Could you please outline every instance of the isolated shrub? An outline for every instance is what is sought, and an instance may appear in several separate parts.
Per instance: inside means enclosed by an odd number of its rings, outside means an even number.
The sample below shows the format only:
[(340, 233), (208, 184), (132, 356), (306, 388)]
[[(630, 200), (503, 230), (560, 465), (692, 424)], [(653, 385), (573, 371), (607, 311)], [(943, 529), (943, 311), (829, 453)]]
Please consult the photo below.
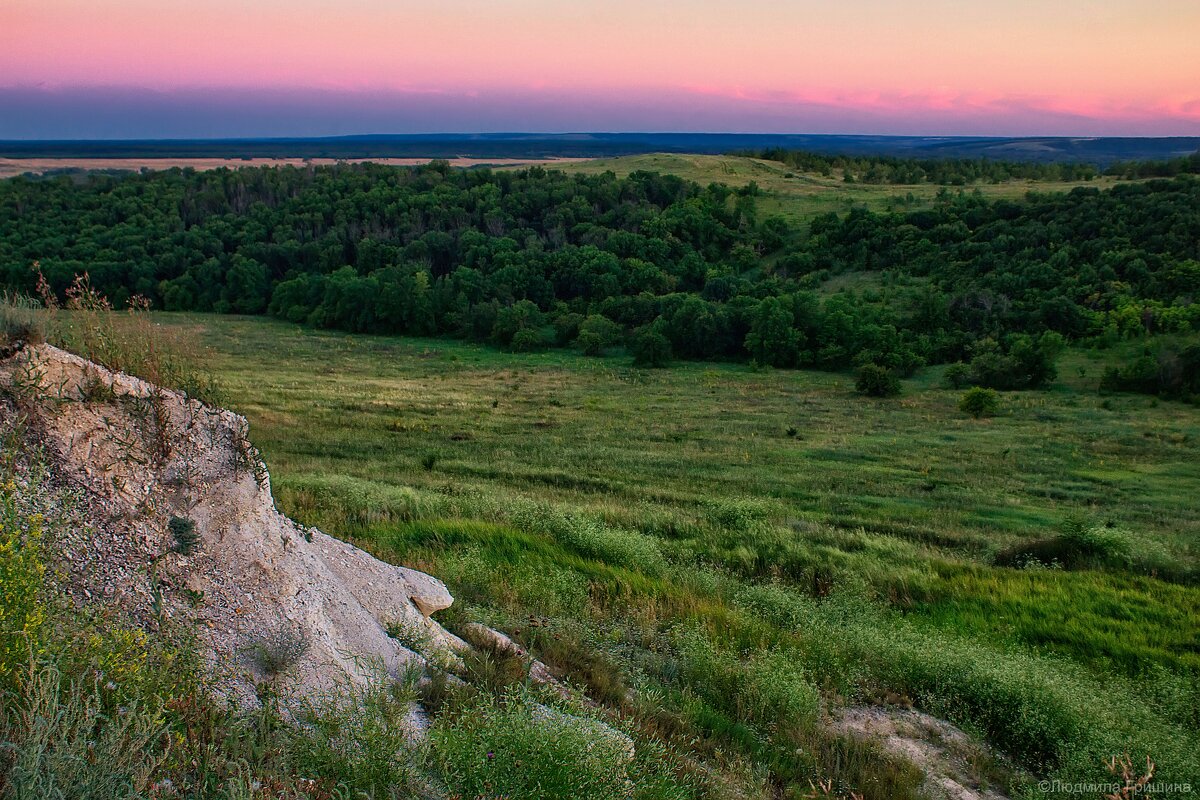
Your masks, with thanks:
[(753, 500), (732, 498), (732, 499), (709, 500), (704, 506), (706, 515), (709, 521), (718, 527), (738, 532), (747, 532), (763, 524), (769, 518), (769, 509), (760, 502)]
[(753, 656), (745, 667), (745, 677), (739, 691), (739, 703), (743, 711), (752, 718), (767, 723), (794, 725), (810, 724), (816, 720), (819, 710), (819, 693), (814, 683), (807, 678), (802, 667), (793, 656), (783, 651), (773, 650)]
[(999, 409), (1000, 402), (998, 393), (993, 389), (974, 387), (962, 395), (959, 402), (959, 410), (977, 419), (995, 415)]
[(510, 343), (511, 349), (517, 352), (535, 352), (545, 349), (551, 343), (539, 328), (525, 328), (516, 332), (513, 336)]
[(1047, 332), (1038, 337), (1025, 334), (1012, 334), (1004, 338), (1002, 342), (991, 339), (983, 339), (975, 346), (970, 364), (970, 382), (983, 387), (1004, 390), (1016, 390), (1044, 387), (1057, 377), (1055, 362), (1066, 342), (1061, 335), (1053, 332)]
[(865, 396), (876, 397), (889, 397), (898, 395), (901, 390), (900, 381), (890, 369), (874, 364), (866, 364), (859, 368), (856, 379), (855, 387), (857, 392)]
[(749, 331), (744, 339), (744, 346), (757, 364), (778, 367), (792, 366), (796, 362), (801, 341), (801, 334), (793, 328), (793, 314), (791, 309), (784, 306), (776, 297), (767, 297), (759, 303), (758, 309), (754, 313)]
[(421, 466), (427, 471), (432, 471), (435, 467), (439, 459), (439, 454), (432, 452), (426, 452), (421, 459)]
[(579, 333), (576, 342), (583, 354), (591, 356), (602, 356), (606, 348), (616, 344), (621, 334), (621, 327), (602, 315), (594, 314), (588, 316), (580, 326)]
[(1071, 553), (1077, 563), (1093, 563), (1099, 565), (1123, 565), (1128, 563), (1132, 554), (1132, 547), (1128, 536), (1124, 531), (1099, 525), (1089, 525), (1081, 521), (1073, 520), (1066, 523), (1057, 540), (1062, 543), (1064, 551)]
[(1132, 392), (1150, 394), (1158, 394), (1160, 390), (1159, 367), (1157, 359), (1149, 354), (1143, 354), (1130, 363), (1120, 367), (1110, 366), (1105, 371), (1099, 385), (1102, 391)]
[(943, 379), (947, 387), (954, 389), (962, 389), (968, 387), (972, 382), (972, 372), (970, 367), (962, 362), (957, 362), (948, 366), (945, 370), (943, 375)]
[(1067, 521), (1058, 535), (1017, 545), (995, 554), (994, 561), (996, 565), (1022, 568), (1038, 566), (1053, 566), (1068, 570), (1089, 569), (1124, 570), (1157, 576), (1170, 580), (1187, 581), (1192, 579), (1191, 571), (1170, 554), (1162, 544), (1151, 537), (1137, 535), (1126, 529), (1093, 524), (1077, 519)]
[(653, 329), (644, 329), (634, 335), (630, 348), (633, 355), (635, 366), (642, 367), (660, 368), (669, 365), (672, 353), (670, 341), (664, 335)]
[(302, 627), (282, 623), (278, 627), (259, 632), (251, 637), (244, 649), (245, 653), (260, 670), (269, 677), (278, 675), (290, 669), (300, 661), (311, 647), (311, 639), (308, 634)]
[(529, 300), (520, 300), (512, 305), (500, 308), (496, 313), (490, 337), (499, 345), (518, 347), (517, 335), (528, 330), (521, 343), (527, 347), (535, 341), (540, 341), (540, 329), (544, 323), (544, 316), (536, 304)]
[(553, 320), (553, 325), (555, 332), (555, 343), (561, 346), (576, 340), (582, 324), (586, 318), (582, 314), (571, 312), (565, 312), (557, 315)]

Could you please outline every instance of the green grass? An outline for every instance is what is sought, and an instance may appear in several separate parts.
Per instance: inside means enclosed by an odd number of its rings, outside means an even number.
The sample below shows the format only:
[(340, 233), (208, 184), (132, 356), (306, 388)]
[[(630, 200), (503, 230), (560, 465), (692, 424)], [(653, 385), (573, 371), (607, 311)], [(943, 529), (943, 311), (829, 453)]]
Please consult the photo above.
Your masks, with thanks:
[[(890, 185), (846, 184), (839, 175), (828, 177), (815, 174), (798, 174), (782, 163), (738, 156), (657, 153), (584, 161), (553, 166), (564, 171), (585, 174), (599, 174), (610, 170), (621, 178), (639, 170), (673, 174), (704, 185), (715, 182), (741, 187), (754, 180), (763, 192), (759, 204), (760, 215), (780, 215), (794, 223), (802, 223), (822, 213), (844, 213), (859, 207), (874, 211), (895, 210), (916, 210), (931, 206), (942, 187), (937, 185)], [(1062, 192), (1082, 185), (1106, 188), (1119, 182), (1112, 178), (1098, 178), (1088, 182), (1052, 182), (1012, 181), (996, 184), (981, 184), (964, 187), (944, 187), (951, 192), (977, 190), (989, 199), (1020, 198), (1028, 192)]]
[[(758, 370), (739, 365), (681, 364), (669, 370), (633, 370), (626, 356), (593, 359), (562, 353), (516, 355), (456, 342), (333, 334), (257, 319), (161, 315), (159, 321), (197, 333), (230, 407), (248, 416), (283, 512), (447, 580), (467, 615), (503, 628), (566, 671), (619, 670), (615, 684), (635, 688), (630, 724), (746, 783), (745, 762), (762, 764), (777, 785), (806, 788), (809, 776), (831, 774), (877, 798), (912, 792), (910, 776), (869, 751), (842, 757), (810, 716), (817, 690), (827, 703), (899, 695), (989, 738), (1039, 774), (1103, 777), (1102, 758), (1125, 751), (1156, 758), (1162, 776), (1199, 777), (1196, 707), (1200, 698), (1200, 591), (1194, 583), (1200, 522), (1200, 416), (1191, 407), (1132, 395), (1100, 396), (1095, 387), (1108, 354), (1072, 351), (1060, 363), (1060, 380), (1047, 391), (1003, 394), (999, 415), (977, 421), (957, 409), (961, 392), (940, 388), (939, 370), (922, 372), (897, 399), (869, 400), (854, 395), (852, 375)], [(1173, 583), (1123, 569), (1017, 569), (991, 565), (1001, 551), (1050, 538), (1076, 519), (1127, 530), (1178, 565)], [(538, 648), (551, 630), (579, 647)], [(768, 691), (756, 675), (784, 670)], [(763, 669), (737, 667), (754, 653)]]

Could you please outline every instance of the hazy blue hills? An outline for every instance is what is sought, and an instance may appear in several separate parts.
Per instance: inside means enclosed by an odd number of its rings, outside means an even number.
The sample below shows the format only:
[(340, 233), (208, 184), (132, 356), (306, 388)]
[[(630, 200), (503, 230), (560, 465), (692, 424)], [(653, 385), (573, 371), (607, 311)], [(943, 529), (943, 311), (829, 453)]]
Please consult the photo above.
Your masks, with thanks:
[(1009, 161), (1079, 161), (1105, 166), (1117, 161), (1168, 159), (1200, 151), (1200, 137), (951, 137), (848, 135), (685, 133), (633, 133), (527, 133), (368, 135), (312, 138), (121, 140), (0, 141), (0, 157), (17, 158), (251, 157), (308, 158), (431, 157), (518, 158), (612, 156), (664, 151), (671, 152), (716, 153), (777, 147), (837, 155), (876, 155), (922, 158), (986, 158)]

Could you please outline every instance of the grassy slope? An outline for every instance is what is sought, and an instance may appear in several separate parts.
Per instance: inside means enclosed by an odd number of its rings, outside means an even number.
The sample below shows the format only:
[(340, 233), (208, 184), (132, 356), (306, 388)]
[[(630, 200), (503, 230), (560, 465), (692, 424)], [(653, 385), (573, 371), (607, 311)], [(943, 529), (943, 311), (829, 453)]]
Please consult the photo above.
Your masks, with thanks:
[[(1081, 709), (1111, 690), (1137, 708), (1178, 708), (1177, 679), (1200, 669), (1200, 589), (1117, 573), (1003, 569), (988, 566), (990, 552), (1046, 535), (1069, 515), (1126, 527), (1162, 543), (1182, 562), (1194, 565), (1200, 521), (1200, 417), (1189, 407), (1136, 396), (1100, 397), (1093, 390), (1103, 365), (1089, 354), (1068, 354), (1052, 391), (1006, 394), (1001, 417), (971, 421), (956, 411), (957, 394), (937, 387), (935, 371), (907, 384), (905, 396), (892, 402), (856, 398), (847, 375), (757, 370), (735, 365), (682, 364), (666, 371), (631, 371), (627, 358), (587, 359), (564, 353), (516, 355), (455, 342), (337, 335), (261, 320), (164, 315), (161, 319), (200, 330), (232, 407), (248, 416), (285, 512), (441, 575), (483, 615), (510, 628), (531, 615), (581, 623), (618, 652), (683, 620), (698, 620), (729, 646), (815, 647), (804, 635), (771, 628), (727, 605), (744, 587), (777, 581), (806, 589), (830, 570), (837, 586), (858, 586), (907, 615), (910, 635), (940, 637), (1016, 660), (1002, 671), (1030, 669), (1038, 686), (1083, 681)], [(1009, 743), (1013, 736), (948, 689), (945, 698), (895, 665), (880, 664), (875, 679)], [(616, 534), (596, 545), (549, 534), (510, 509), (527, 501), (605, 521)], [(820, 684), (843, 680), (831, 664), (854, 648), (832, 655), (805, 649)], [(716, 577), (664, 566), (660, 552), (673, 564), (718, 564)], [(880, 621), (857, 628), (863, 649), (891, 624)], [(862, 684), (832, 688), (862, 694)], [(1066, 661), (1042, 661), (1045, 650)], [(1187, 711), (1170, 715), (1187, 725)]]
[[(610, 170), (622, 177), (634, 171), (643, 170), (674, 174), (704, 185), (715, 182), (739, 186), (755, 181), (763, 192), (759, 202), (760, 213), (764, 215), (778, 214), (793, 222), (802, 222), (821, 213), (844, 213), (855, 207), (863, 207), (873, 211), (895, 210), (914, 210), (930, 206), (941, 187), (936, 185), (873, 185), (844, 183), (839, 175), (827, 178), (816, 174), (797, 174), (781, 163), (744, 157), (662, 153), (584, 161), (554, 167), (569, 172), (596, 174)], [(998, 184), (980, 184), (967, 187), (944, 187), (949, 191), (978, 191), (988, 198), (1020, 198), (1030, 191), (1045, 192), (1066, 191), (1081, 185), (1106, 188), (1117, 182), (1113, 178), (1099, 178), (1087, 183), (1014, 181)]]

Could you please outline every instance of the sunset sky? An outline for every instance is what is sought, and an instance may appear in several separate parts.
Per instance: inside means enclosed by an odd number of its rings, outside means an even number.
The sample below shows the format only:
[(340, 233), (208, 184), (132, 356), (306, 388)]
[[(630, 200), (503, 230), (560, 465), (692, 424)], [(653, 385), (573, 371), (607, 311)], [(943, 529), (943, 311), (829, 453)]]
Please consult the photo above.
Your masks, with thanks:
[(1200, 3), (1195, 0), (729, 0), (442, 0), (420, 3), (398, 0), (0, 0), (0, 138), (285, 135), (326, 135), (375, 132), (644, 130), (939, 134), (1200, 135)]

